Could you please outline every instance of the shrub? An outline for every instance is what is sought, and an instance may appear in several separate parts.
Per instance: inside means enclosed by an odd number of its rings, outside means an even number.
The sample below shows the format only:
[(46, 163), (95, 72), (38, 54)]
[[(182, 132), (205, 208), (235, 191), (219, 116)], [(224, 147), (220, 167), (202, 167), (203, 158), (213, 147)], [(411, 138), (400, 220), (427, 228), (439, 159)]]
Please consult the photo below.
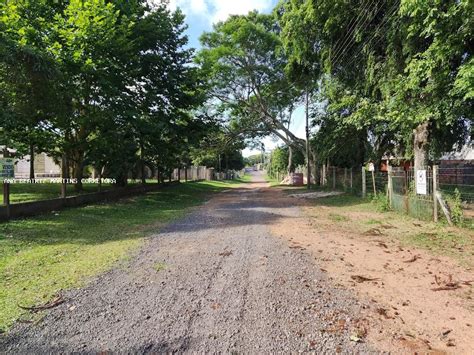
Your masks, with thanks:
[(457, 188), (454, 191), (453, 195), (449, 196), (447, 199), (451, 214), (451, 218), (454, 224), (458, 225), (462, 224), (464, 216), (463, 215), (462, 203), (461, 194)]

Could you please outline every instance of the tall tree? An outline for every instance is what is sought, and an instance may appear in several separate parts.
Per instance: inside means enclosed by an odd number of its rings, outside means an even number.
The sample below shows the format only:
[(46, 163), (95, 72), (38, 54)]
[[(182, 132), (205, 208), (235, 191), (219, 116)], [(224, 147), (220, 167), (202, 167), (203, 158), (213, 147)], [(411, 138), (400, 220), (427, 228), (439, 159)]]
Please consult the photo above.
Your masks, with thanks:
[(226, 21), (216, 25), (213, 32), (204, 34), (201, 38), (203, 48), (198, 55), (197, 61), (202, 67), (210, 89), (211, 104), (220, 105), (220, 114), (234, 122), (235, 129), (246, 134), (251, 137), (262, 133), (267, 134), (274, 134), (285, 142), (306, 155), (305, 142), (288, 129), (287, 122), (289, 118), (290, 109), (301, 95), (297, 93), (298, 89), (291, 85), (286, 72), (287, 60), (282, 47), (278, 27), (275, 23), (272, 15), (264, 15), (253, 12), (245, 16), (232, 16)]

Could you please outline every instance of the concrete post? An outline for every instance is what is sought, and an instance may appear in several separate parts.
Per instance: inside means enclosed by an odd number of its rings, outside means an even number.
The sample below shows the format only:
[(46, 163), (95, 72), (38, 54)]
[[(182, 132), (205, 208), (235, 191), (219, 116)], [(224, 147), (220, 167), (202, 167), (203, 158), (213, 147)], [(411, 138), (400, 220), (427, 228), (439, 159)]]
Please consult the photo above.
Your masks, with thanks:
[(392, 208), (392, 200), (393, 192), (392, 173), (392, 168), (388, 162), (388, 167), (387, 165), (388, 171), (388, 189), (387, 193), (388, 195), (389, 207)]
[(433, 185), (432, 189), (433, 207), (433, 218), (434, 222), (438, 222), (438, 204), (437, 199), (438, 179), (438, 167), (437, 165), (433, 165), (432, 170), (432, 181)]
[(366, 171), (364, 165), (362, 168), (362, 197), (365, 198), (366, 198)]

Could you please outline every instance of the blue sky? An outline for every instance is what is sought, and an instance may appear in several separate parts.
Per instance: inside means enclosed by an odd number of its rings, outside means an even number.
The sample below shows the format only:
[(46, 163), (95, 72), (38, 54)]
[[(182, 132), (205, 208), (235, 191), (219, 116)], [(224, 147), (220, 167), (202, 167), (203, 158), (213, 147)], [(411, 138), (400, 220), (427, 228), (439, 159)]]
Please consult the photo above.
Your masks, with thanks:
[[(211, 31), (214, 23), (227, 19), (230, 15), (239, 14), (246, 14), (250, 11), (255, 10), (265, 13), (270, 13), (279, 0), (169, 0), (171, 9), (175, 9), (178, 7), (183, 11), (186, 16), (186, 22), (189, 27), (187, 33), (189, 37), (191, 47), (198, 49), (200, 48), (199, 38), (203, 32)], [(291, 129), (297, 136), (304, 138), (304, 109), (298, 108), (294, 114)], [(263, 140), (266, 150), (272, 149), (283, 142), (268, 137)], [(242, 153), (247, 156), (258, 152), (247, 149)]]

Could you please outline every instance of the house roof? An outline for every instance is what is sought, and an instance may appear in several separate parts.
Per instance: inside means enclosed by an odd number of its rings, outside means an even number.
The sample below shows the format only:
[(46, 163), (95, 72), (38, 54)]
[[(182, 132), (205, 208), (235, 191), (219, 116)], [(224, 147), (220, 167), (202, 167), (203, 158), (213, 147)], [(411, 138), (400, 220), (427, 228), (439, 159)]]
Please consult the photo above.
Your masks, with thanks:
[(463, 146), (461, 150), (457, 151), (455, 150), (451, 152), (447, 153), (446, 153), (439, 159), (442, 160), (474, 160), (474, 148), (472, 144), (468, 144), (468, 145)]
[(0, 150), (2, 151), (6, 149), (9, 153), (15, 153), (18, 151), (15, 149), (9, 148), (4, 145), (0, 145)]

